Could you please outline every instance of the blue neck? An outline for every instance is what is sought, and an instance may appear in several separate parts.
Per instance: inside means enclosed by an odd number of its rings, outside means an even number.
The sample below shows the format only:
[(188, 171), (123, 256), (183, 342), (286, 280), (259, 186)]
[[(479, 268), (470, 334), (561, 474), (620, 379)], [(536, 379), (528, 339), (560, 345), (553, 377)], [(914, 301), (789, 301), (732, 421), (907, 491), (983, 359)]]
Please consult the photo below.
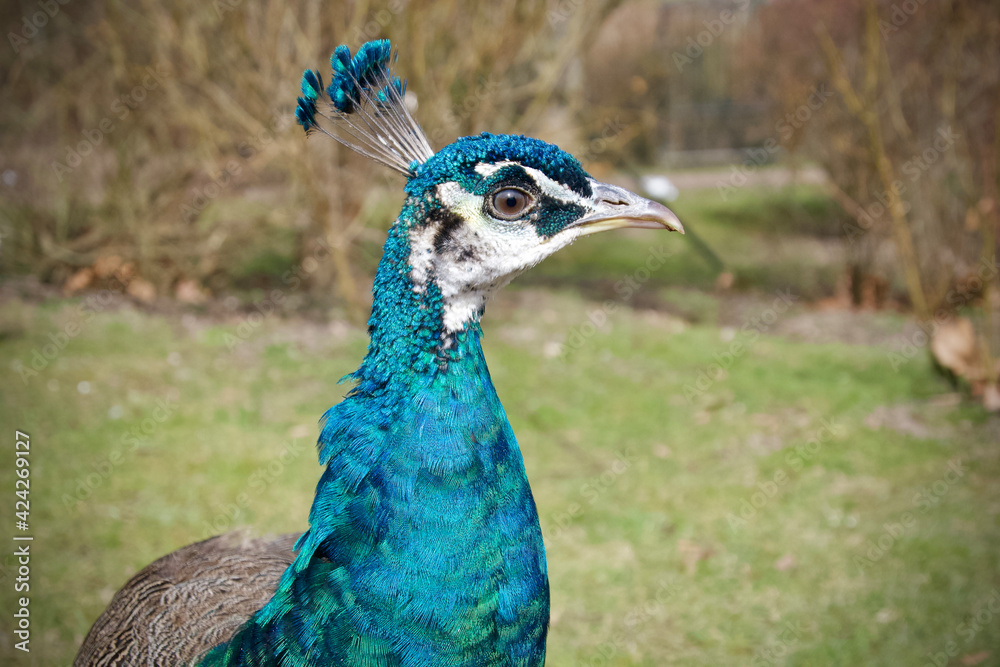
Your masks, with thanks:
[[(404, 214), (390, 230), (373, 286), (374, 301), (368, 325), (371, 340), (367, 354), (360, 367), (351, 377), (359, 382), (352, 394), (376, 395), (387, 390), (394, 392), (404, 391), (416, 382), (434, 377), (450, 357), (443, 351), (442, 323), (444, 303), (437, 285), (430, 279), (422, 291), (416, 291), (409, 275), (410, 249), (408, 215), (404, 207)], [(470, 323), (469, 333), (478, 337), (478, 323)]]
[(426, 290), (415, 291), (408, 275), (409, 245), (406, 223), (398, 222), (391, 230), (375, 282), (370, 347), (361, 367), (352, 376), (358, 383), (345, 400), (327, 412), (319, 444), (321, 462), (326, 465), (310, 515), (310, 530), (300, 539), (297, 559), (285, 574), (273, 599), (227, 644), (212, 650), (202, 665), (269, 664), (285, 654), (286, 664), (537, 665), (543, 664), (549, 607), (544, 551), (538, 519), (518, 446), (489, 376), (480, 344), (478, 323), (472, 323), (443, 345), (440, 294), (429, 280)]

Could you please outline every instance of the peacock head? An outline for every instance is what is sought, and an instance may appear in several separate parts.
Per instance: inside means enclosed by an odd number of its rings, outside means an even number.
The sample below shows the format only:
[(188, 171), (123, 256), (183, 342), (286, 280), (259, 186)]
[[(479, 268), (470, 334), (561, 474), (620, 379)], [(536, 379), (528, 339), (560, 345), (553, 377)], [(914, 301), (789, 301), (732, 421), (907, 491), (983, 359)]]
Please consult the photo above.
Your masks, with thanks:
[(467, 295), (467, 312), (454, 312), (452, 325), (468, 319), (481, 300), (536, 263), (584, 235), (621, 227), (684, 230), (676, 217), (664, 205), (639, 197), (625, 189), (592, 179), (574, 157), (551, 144), (521, 136), (484, 134), (457, 140), (417, 166), (406, 187), (409, 198), (404, 208), (404, 218), (410, 221), (412, 279), (417, 286), (433, 279), (447, 303)]
[[(418, 292), (433, 281), (448, 307), (445, 314), (446, 329), (457, 328), (481, 311), (484, 298), (520, 273), (584, 235), (628, 226), (684, 232), (680, 221), (667, 207), (619, 187), (592, 179), (574, 157), (551, 144), (522, 136), (485, 134), (462, 138), (434, 153), (404, 102), (406, 86), (390, 70), (395, 59), (387, 39), (365, 43), (353, 58), (346, 46), (339, 46), (331, 58), (334, 81), (325, 90), (318, 71), (305, 72), (296, 115), (306, 132), (317, 131), (328, 135), (352, 149), (407, 176), (407, 199), (398, 223), (409, 236), (410, 279)], [(328, 111), (320, 111), (317, 102), (328, 97)]]

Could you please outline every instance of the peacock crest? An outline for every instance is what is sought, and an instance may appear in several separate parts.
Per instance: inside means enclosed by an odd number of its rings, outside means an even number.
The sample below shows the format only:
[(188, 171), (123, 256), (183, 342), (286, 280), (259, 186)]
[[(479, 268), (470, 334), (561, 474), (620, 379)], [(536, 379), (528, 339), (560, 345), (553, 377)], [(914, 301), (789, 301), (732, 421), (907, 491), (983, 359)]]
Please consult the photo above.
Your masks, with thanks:
[(345, 45), (333, 52), (330, 86), (316, 70), (305, 71), (295, 116), (307, 132), (322, 132), (361, 154), (406, 175), (406, 197), (386, 240), (374, 281), (369, 350), (351, 378), (357, 385), (325, 415), (318, 443), (324, 472), (317, 484), (307, 531), (293, 543), (291, 538), (252, 541), (225, 535), (179, 550), (142, 570), (116, 595), (81, 647), (76, 667), (149, 664), (187, 664), (201, 667), (322, 666), (478, 667), (482, 665), (544, 666), (550, 607), (548, 575), (540, 522), (517, 441), (489, 374), (478, 325), (489, 299), (513, 278), (584, 235), (626, 227), (684, 231), (677, 217), (663, 205), (589, 176), (577, 159), (552, 144), (518, 135), (484, 133), (458, 139), (434, 153), (404, 102), (406, 86), (391, 70), (395, 59), (387, 40), (364, 43), (353, 56)]
[(351, 149), (409, 177), (415, 173), (415, 164), (423, 163), (434, 154), (423, 131), (405, 104), (406, 85), (394, 73), (392, 67), (398, 57), (385, 39), (364, 43), (353, 57), (348, 46), (340, 45), (331, 56), (332, 82), (325, 89), (322, 76), (317, 70), (305, 70), (296, 111), (297, 122), (308, 132), (317, 131), (327, 135)]

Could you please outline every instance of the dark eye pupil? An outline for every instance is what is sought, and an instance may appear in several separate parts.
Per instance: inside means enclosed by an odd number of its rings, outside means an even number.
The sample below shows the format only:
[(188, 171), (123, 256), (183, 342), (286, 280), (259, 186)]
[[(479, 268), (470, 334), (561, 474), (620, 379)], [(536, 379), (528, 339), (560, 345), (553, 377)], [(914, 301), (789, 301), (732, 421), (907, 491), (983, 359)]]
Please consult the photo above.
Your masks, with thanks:
[(515, 217), (521, 214), (528, 206), (530, 202), (529, 197), (524, 193), (516, 189), (506, 189), (497, 193), (493, 199), (493, 204), (497, 212), (506, 217)]

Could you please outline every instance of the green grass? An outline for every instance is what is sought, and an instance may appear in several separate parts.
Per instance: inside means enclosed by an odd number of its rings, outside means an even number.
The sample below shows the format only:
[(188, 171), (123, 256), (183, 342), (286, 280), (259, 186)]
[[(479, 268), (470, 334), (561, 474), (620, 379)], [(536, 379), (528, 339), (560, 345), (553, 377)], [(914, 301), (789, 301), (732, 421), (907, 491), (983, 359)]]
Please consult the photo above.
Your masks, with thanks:
[[(671, 206), (690, 232), (704, 240), (727, 271), (734, 273), (734, 288), (767, 291), (791, 287), (803, 297), (813, 299), (831, 296), (845, 265), (844, 250), (838, 240), (841, 220), (832, 201), (817, 186), (797, 186), (785, 188), (736, 190), (724, 199), (713, 189), (684, 192)], [(700, 253), (690, 235), (681, 243), (659, 236), (639, 232), (623, 235), (616, 243), (582, 241), (548, 259), (521, 279), (526, 284), (582, 289), (594, 296), (605, 298), (613, 292), (615, 282), (635, 272), (637, 257), (641, 260), (661, 248), (672, 253), (669, 261), (649, 278), (649, 285), (655, 287), (685, 287), (708, 290), (713, 288), (720, 269)]]
[[(594, 305), (569, 292), (520, 289), (496, 300), (487, 315), (485, 345), (493, 377), (521, 444), (546, 536), (552, 590), (551, 665), (921, 665), (954, 640), (962, 656), (988, 650), (995, 665), (1000, 632), (996, 614), (967, 640), (969, 623), (1000, 587), (1000, 499), (997, 421), (971, 406), (947, 407), (933, 397), (948, 390), (921, 356), (893, 372), (883, 348), (797, 343), (765, 335), (751, 342), (702, 395), (690, 390), (731, 347), (713, 326), (686, 326), (658, 312), (618, 309), (574, 351), (559, 357), (553, 345), (584, 326)], [(254, 328), (241, 317), (212, 322), (109, 308), (86, 323), (49, 365), (25, 384), (11, 368), (79, 318), (75, 303), (60, 300), (37, 305), (11, 301), (0, 305), (3, 327), (0, 350), (8, 376), (0, 391), (0, 416), (7, 430), (9, 462), (14, 428), (31, 433), (32, 649), (30, 661), (3, 642), (0, 659), (7, 664), (67, 665), (93, 620), (128, 577), (158, 556), (214, 533), (244, 525), (261, 534), (302, 530), (320, 469), (313, 450), (318, 418), (346, 389), (336, 381), (356, 366), (367, 343), (363, 329), (268, 318)], [(939, 437), (921, 439), (865, 424), (879, 406), (904, 406)], [(908, 511), (914, 518), (884, 554), (861, 567), (857, 559)], [(6, 463), (0, 470), (6, 509), (12, 506), (13, 474)], [(11, 577), (0, 583), (2, 609), (13, 609)], [(965, 473), (948, 485), (948, 461), (960, 459)], [(743, 522), (735, 521), (744, 502), (759, 505)], [(830, 420), (837, 429), (826, 439), (819, 430)], [(0, 624), (7, 635), (12, 616), (5, 611)], [(936, 501), (924, 512), (917, 497)], [(819, 436), (815, 450), (797, 450)], [(606, 242), (609, 256), (625, 252)]]
[[(517, 280), (520, 285), (554, 287), (579, 290), (593, 298), (614, 297), (616, 282), (634, 274), (640, 262), (659, 253), (669, 253), (669, 260), (645, 281), (652, 288), (683, 288), (712, 291), (720, 270), (732, 271), (736, 289), (766, 291), (792, 287), (803, 297), (813, 299), (831, 296), (845, 267), (845, 257), (840, 239), (842, 218), (834, 202), (818, 186), (803, 185), (791, 187), (736, 190), (723, 199), (715, 189), (686, 191), (672, 206), (692, 234), (681, 239), (665, 235), (652, 235), (640, 230), (618, 234), (613, 244), (601, 239), (584, 239), (552, 257)], [(272, 220), (277, 214), (263, 212), (260, 203), (248, 203), (235, 195), (206, 208), (207, 225), (246, 218), (256, 223), (236, 227), (212, 286), (222, 291), (281, 286), (277, 278), (296, 265), (294, 236)], [(401, 200), (398, 191), (372, 198), (364, 215), (371, 232), (359, 240), (352, 256), (359, 274), (373, 275), (381, 255), (382, 232), (396, 214)], [(703, 239), (717, 259), (710, 259), (700, 252), (692, 236)], [(655, 289), (643, 293), (661, 305), (674, 302), (657, 298)]]

